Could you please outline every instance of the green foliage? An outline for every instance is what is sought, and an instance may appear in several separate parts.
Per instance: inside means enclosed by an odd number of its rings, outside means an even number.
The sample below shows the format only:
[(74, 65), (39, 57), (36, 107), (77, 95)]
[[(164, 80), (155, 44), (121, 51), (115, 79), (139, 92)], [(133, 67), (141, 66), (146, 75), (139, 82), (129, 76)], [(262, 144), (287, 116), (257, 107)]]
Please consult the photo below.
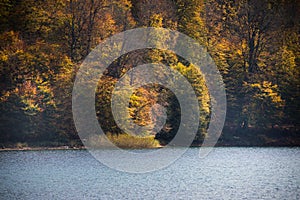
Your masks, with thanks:
[(205, 84), (205, 81), (200, 71), (191, 64), (188, 66), (186, 66), (179, 62), (177, 65), (171, 67), (178, 71), (185, 77), (188, 79), (195, 91), (195, 93), (198, 99), (199, 105), (200, 110), (199, 129), (197, 136), (197, 139), (201, 140), (206, 134), (210, 117), (209, 118), (210, 112), (210, 100), (208, 89)]

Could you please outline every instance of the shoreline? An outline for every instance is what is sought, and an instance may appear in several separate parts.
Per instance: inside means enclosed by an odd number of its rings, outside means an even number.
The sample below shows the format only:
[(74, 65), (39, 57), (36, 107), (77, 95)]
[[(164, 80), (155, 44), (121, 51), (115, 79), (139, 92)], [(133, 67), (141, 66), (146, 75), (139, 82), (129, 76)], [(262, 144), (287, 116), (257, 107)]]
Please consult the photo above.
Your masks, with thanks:
[[(9, 151), (45, 151), (50, 150), (48, 151), (57, 150), (87, 150), (87, 148), (83, 146), (78, 147), (64, 146), (59, 146), (57, 147), (34, 147), (12, 148), (14, 147), (2, 148), (1, 147), (0, 152)], [(216, 144), (218, 145), (213, 146), (213, 148), (295, 148), (300, 147), (300, 145), (220, 145)], [(188, 148), (193, 148), (210, 147), (212, 146), (193, 145), (192, 145)], [(157, 149), (164, 148), (164, 146), (158, 146), (160, 147), (152, 148), (127, 148), (130, 149)], [(182, 146), (173, 146), (174, 148), (178, 147), (179, 148)]]
[(38, 151), (55, 150), (86, 150), (86, 147), (82, 146), (83, 147), (79, 147), (63, 146), (60, 146), (56, 147), (23, 147), (19, 148), (17, 147), (13, 148), (15, 147), (2, 148), (1, 147), (0, 152), (5, 151)]
[[(300, 133), (299, 129), (293, 131), (289, 130), (273, 129), (275, 130), (258, 130), (249, 128), (245, 130), (242, 129), (236, 130), (225, 129), (215, 145), (213, 147), (267, 147), (300, 147)], [(26, 141), (18, 142), (4, 142), (4, 141), (0, 143), (0, 151), (32, 151), (55, 150), (85, 150), (87, 149), (79, 139), (75, 139), (67, 141), (48, 141), (30, 142)], [(168, 142), (163, 140), (157, 139), (158, 144), (149, 146), (142, 145), (131, 142), (130, 137), (126, 137), (121, 140), (116, 140), (117, 144), (123, 144), (124, 141), (126, 145), (121, 145), (123, 149), (153, 149), (164, 148)], [(203, 140), (201, 141), (195, 141), (189, 146), (192, 148), (198, 148), (203, 147)], [(173, 147), (180, 147), (180, 144)], [(213, 146), (206, 146), (211, 147)]]

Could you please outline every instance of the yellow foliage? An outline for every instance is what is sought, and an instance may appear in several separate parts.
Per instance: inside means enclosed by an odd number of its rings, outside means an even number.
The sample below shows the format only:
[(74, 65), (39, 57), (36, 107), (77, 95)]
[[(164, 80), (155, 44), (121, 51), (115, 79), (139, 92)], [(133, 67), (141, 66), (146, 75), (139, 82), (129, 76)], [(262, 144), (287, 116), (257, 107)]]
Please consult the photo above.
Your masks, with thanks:
[(273, 85), (272, 83), (267, 81), (263, 81), (262, 84), (258, 83), (251, 84), (251, 87), (256, 88), (258, 89), (258, 93), (257, 91), (254, 96), (260, 99), (264, 100), (268, 99), (273, 103), (280, 107), (281, 106), (282, 106), (284, 102), (281, 97), (279, 93), (277, 92), (278, 88), (278, 86), (277, 85)]

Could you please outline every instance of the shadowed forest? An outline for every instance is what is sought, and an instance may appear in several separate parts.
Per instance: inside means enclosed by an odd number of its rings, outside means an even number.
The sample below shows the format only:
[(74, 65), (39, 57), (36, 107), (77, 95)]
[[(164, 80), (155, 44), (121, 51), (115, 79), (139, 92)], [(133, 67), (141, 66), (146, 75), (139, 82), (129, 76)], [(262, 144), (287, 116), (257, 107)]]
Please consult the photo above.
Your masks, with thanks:
[[(194, 39), (206, 48), (215, 62), (223, 78), (227, 97), (227, 111), (225, 124), (222, 135), (218, 142), (219, 146), (300, 146), (300, 47), (299, 40), (300, 6), (298, 0), (241, 0), (237, 1), (217, 0), (48, 0), (0, 0), (0, 148), (18, 146), (80, 146), (81, 142), (76, 131), (72, 114), (72, 90), (75, 77), (80, 65), (89, 53), (102, 41), (117, 33), (139, 27), (161, 27), (181, 32)], [(115, 83), (129, 70), (144, 63), (163, 63), (180, 72), (192, 85), (198, 98), (200, 108), (199, 129), (193, 145), (199, 145), (207, 135), (206, 131), (209, 124), (211, 110), (209, 93), (202, 75), (193, 65), (177, 55), (157, 49), (147, 49), (134, 51), (124, 55), (112, 63), (99, 81), (95, 102), (98, 120), (103, 130), (110, 135), (124, 134), (115, 122), (111, 110), (111, 96)], [(168, 143), (176, 134), (180, 120), (180, 106), (176, 97), (168, 88), (155, 84), (141, 87), (134, 92), (128, 105), (128, 117), (141, 127), (155, 122), (149, 113), (152, 106), (157, 103), (165, 106), (168, 115), (165, 125), (159, 133), (153, 135), (163, 145)], [(146, 137), (152, 134), (144, 133)]]

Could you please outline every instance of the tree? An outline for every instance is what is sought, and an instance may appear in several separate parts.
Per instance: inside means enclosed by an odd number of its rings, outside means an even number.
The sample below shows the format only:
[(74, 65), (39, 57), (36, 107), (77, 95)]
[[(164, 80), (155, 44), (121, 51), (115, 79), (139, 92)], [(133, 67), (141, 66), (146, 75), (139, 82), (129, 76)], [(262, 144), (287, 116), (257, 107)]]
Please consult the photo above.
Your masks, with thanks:
[(178, 31), (182, 32), (196, 40), (202, 45), (206, 45), (206, 40), (207, 36), (205, 22), (204, 17), (205, 13), (205, 9), (204, 2), (203, 0), (199, 1), (200, 0), (176, 0), (177, 13), (178, 19)]
[[(276, 51), (280, 46), (280, 40), (274, 40), (274, 36), (281, 32), (281, 28), (282, 20), (281, 21), (282, 12), (281, 3), (276, 1), (266, 1), (247, 0), (243, 1), (209, 1), (207, 8), (208, 25), (211, 35), (209, 39), (209, 50), (214, 53), (221, 72), (223, 73), (225, 81), (228, 99), (228, 119), (231, 119), (230, 123), (234, 122), (234, 126), (241, 127), (248, 127), (249, 121), (249, 117), (253, 112), (244, 107), (251, 107), (253, 95), (252, 90), (247, 89), (249, 85), (254, 84), (262, 85), (267, 80), (268, 74), (267, 69), (272, 52)], [(228, 47), (223, 50), (217, 47), (221, 45), (219, 41)], [(271, 105), (265, 109), (271, 109)], [(211, 10), (217, 7), (216, 11)]]

